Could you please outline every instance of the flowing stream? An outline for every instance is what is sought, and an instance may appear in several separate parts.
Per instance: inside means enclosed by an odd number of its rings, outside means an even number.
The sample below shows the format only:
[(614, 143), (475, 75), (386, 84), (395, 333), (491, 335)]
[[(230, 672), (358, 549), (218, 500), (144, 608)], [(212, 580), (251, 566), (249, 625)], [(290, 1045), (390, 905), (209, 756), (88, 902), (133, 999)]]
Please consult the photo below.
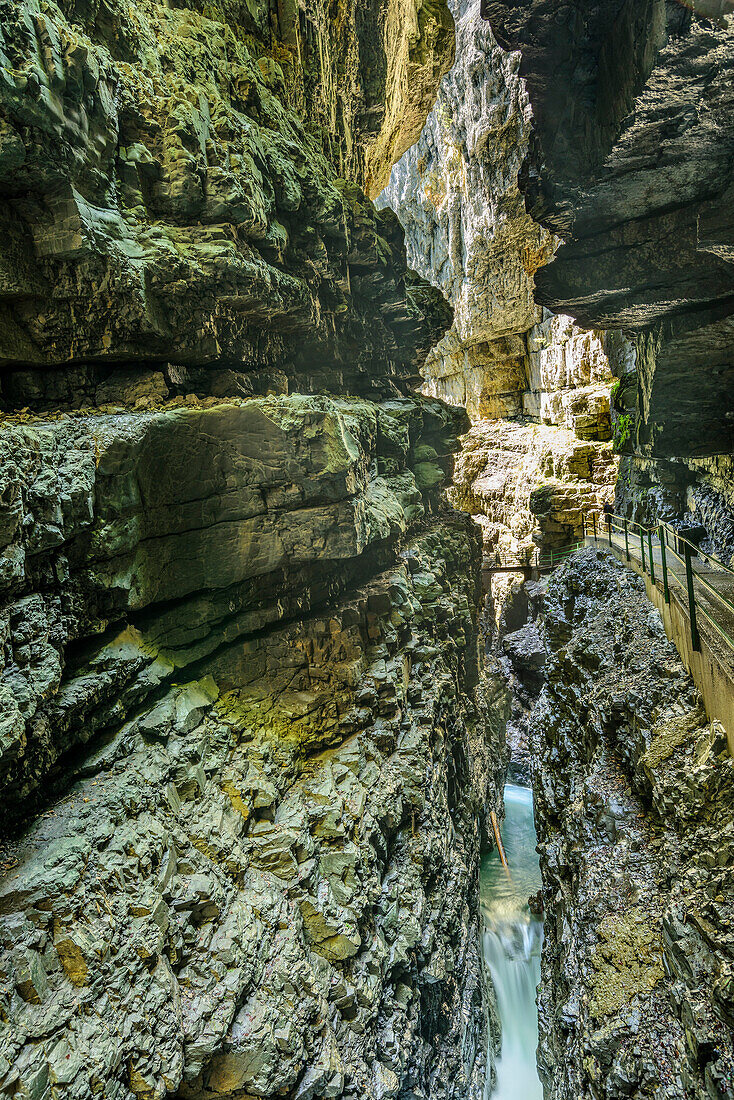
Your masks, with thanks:
[(510, 874), (503, 867), (497, 852), (493, 851), (484, 858), (481, 869), (480, 902), (483, 921), (483, 951), (496, 993), (502, 1029), (502, 1048), (496, 1065), (497, 1081), (496, 1089), (490, 1093), (490, 1081), (485, 1090), (486, 1100), (542, 1100), (542, 1088), (537, 1074), (536, 1055), (538, 1028), (535, 996), (540, 977), (540, 952), (542, 941), (542, 923), (531, 914), (527, 904), (528, 897), (536, 893), (541, 885), (533, 817), (532, 793), (529, 789), (508, 784), (504, 792), (506, 817), (501, 831)]

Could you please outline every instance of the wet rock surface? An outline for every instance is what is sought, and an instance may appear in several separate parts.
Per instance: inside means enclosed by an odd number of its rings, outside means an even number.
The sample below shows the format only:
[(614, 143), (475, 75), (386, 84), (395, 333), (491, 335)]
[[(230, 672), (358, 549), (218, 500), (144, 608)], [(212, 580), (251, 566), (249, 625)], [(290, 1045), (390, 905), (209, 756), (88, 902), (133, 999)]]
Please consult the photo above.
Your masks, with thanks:
[(733, 1070), (731, 984), (732, 863), (734, 859), (734, 769), (721, 728), (707, 721), (700, 699), (639, 579), (605, 553), (586, 549), (555, 574), (548, 585), (543, 626), (548, 650), (546, 682), (531, 723), (536, 816), (544, 884), (545, 930), (542, 988), (539, 1003), (541, 1035), (539, 1062), (548, 1097), (729, 1097)]
[(161, 693), (182, 676), (205, 673), (234, 688), (248, 675), (255, 653), (247, 639), (282, 621), (295, 621), (311, 609), (326, 608), (347, 589), (393, 560), (397, 544), (438, 506), (462, 414), (425, 399), (396, 399), (379, 405), (361, 400), (292, 395), (244, 401), (180, 400), (148, 410), (89, 410), (73, 415), (8, 418), (3, 421), (0, 470), (8, 495), (3, 556), (3, 708), (0, 773), (6, 786), (4, 821), (29, 811), (29, 800), (63, 765), (65, 756)]
[(517, 337), (541, 320), (541, 312), (533, 299), (533, 272), (552, 256), (556, 241), (526, 213), (516, 178), (527, 148), (531, 122), (527, 93), (517, 74), (519, 55), (506, 53), (498, 46), (488, 24), (480, 18), (478, 0), (453, 3), (457, 40), (456, 63), (439, 87), (438, 98), (419, 140), (393, 168), (389, 184), (378, 201), (395, 209), (405, 229), (409, 262), (419, 273), (445, 292), (455, 311), (454, 326), (430, 354), (423, 371), (437, 395), (465, 407), (475, 417), (513, 414), (510, 391), (517, 389), (525, 352), (522, 339)]
[[(286, 392), (294, 381), (311, 390), (365, 392), (379, 379), (410, 376), (450, 320), (442, 300), (406, 271), (400, 228), (389, 214), (377, 213), (358, 186), (386, 170), (420, 130), (441, 76), (453, 58), (452, 18), (443, 3), (391, 3), (382, 8), (349, 9), (334, 23), (319, 3), (308, 15), (286, 2), (272, 18), (268, 3), (168, 6), (144, 0), (133, 8), (114, 0), (99, 14), (99, 4), (6, 4), (3, 9), (2, 154), (0, 158), (2, 273), (0, 280), (0, 361), (6, 369), (1, 388), (4, 404), (20, 409), (60, 390), (104, 389), (111, 368), (165, 364), (184, 393)], [(66, 377), (49, 381), (42, 367), (52, 367)], [(434, 313), (435, 328), (425, 328), (422, 318)]]

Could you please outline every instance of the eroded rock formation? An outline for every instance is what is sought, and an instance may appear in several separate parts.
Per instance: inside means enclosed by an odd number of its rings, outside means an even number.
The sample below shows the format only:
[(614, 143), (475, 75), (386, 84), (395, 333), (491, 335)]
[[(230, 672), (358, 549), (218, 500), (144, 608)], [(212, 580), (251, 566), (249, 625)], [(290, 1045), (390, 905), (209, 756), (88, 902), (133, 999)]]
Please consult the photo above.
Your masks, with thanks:
[(534, 783), (546, 911), (539, 1062), (548, 1100), (621, 1096), (692, 1098), (728, 1097), (734, 1067), (731, 928), (732, 916), (731, 876), (734, 859), (734, 767), (722, 728), (708, 721), (699, 696), (645, 594), (644, 583), (605, 552), (585, 550), (551, 579), (545, 601), (544, 633), (549, 652), (545, 668), (547, 683), (533, 717)]
[[(236, 380), (200, 373), (206, 363), (234, 370), (245, 393), (285, 389), (288, 379), (308, 388), (341, 389), (364, 390), (377, 379), (416, 370), (416, 337), (426, 351), (442, 331), (446, 317), (442, 303), (406, 275), (399, 230), (374, 210), (354, 184), (339, 181), (334, 163), (358, 182), (387, 169), (387, 153), (408, 143), (453, 53), (450, 15), (442, 4), (420, 1), (377, 10), (346, 8), (338, 25), (317, 5), (309, 17), (287, 3), (271, 27), (269, 4), (234, 5), (222, 12), (154, 3), (50, 6), (42, 13), (35, 4), (8, 5), (3, 23), (2, 146), (0, 161), (3, 255), (0, 363), (12, 367), (166, 362), (185, 367), (182, 392), (230, 392)], [(7, 403), (28, 404), (24, 371), (8, 375), (2, 391)], [(423, 302), (438, 311), (433, 331), (415, 323)], [(398, 135), (394, 115), (404, 119), (410, 133)], [(380, 56), (400, 72), (381, 73)], [(84, 383), (74, 377), (67, 386), (77, 394)], [(333, 60), (337, 50), (345, 53), (336, 73)]]
[(4, 848), (0, 911), (4, 984), (0, 1083), (16, 1095), (87, 1095), (221, 1097), (259, 1095), (386, 1097), (410, 1086), (416, 1095), (482, 1096), (487, 1045), (475, 899), (482, 813), (501, 783), (504, 701), (476, 696), (479, 539), (468, 518), (440, 510), (440, 491), (456, 440), (457, 416), (435, 400), (406, 398), (383, 402), (293, 395), (243, 401), (182, 399), (151, 408), (5, 419), (3, 468), (12, 489), (5, 580), (2, 757), (5, 818), (26, 822), (32, 805), (51, 807)]
[(628, 484), (652, 490), (645, 500), (636, 492), (621, 493), (620, 505), (643, 520), (674, 517), (670, 491), (708, 530), (714, 547), (731, 555), (730, 538), (717, 545), (716, 527), (731, 525), (731, 491), (721, 486), (721, 472), (734, 447), (732, 408), (734, 401), (732, 302), (732, 207), (734, 14), (729, 2), (602, 1), (581, 6), (537, 0), (522, 5), (496, 0), (483, 0), (483, 11), (502, 46), (523, 53), (519, 72), (525, 77), (534, 119), (534, 137), (520, 177), (530, 214), (565, 239), (553, 263), (537, 274), (537, 301), (572, 315), (580, 324), (608, 328), (623, 327), (635, 336), (634, 356), (615, 370), (621, 381), (616, 397), (620, 447), (636, 457), (627, 465)]
[[(410, 1086), (416, 1095), (481, 1097), (487, 1041), (478, 947), (476, 888), (480, 812), (496, 783), (503, 723), (497, 721), (494, 745), (486, 738), (486, 708), (470, 700), (477, 679), (475, 565), (478, 548), (463, 520), (444, 519), (408, 543), (403, 561), (317, 614), (219, 649), (205, 678), (191, 683), (189, 669), (178, 668), (176, 686), (135, 707), (143, 682), (163, 686), (175, 663), (132, 626), (110, 639), (84, 671), (52, 697), (55, 711), (99, 689), (99, 680), (118, 681), (113, 710), (96, 750), (67, 764), (73, 787), (16, 845), (8, 846), (0, 904), (5, 980), (0, 1078), (10, 1090), (69, 1088), (63, 1095), (223, 1097), (250, 1095), (384, 1097)], [(202, 624), (185, 617), (186, 627), (201, 636)], [(119, 683), (133, 666), (131, 690)]]
[(452, 495), (458, 505), (478, 517), (484, 531), (486, 549), (504, 561), (531, 561), (539, 548), (563, 547), (581, 534), (582, 516), (596, 513), (612, 497), (617, 465), (610, 439), (609, 394), (611, 375), (601, 336), (576, 329), (567, 318), (551, 317), (528, 333), (527, 372), (514, 396), (526, 415), (517, 419), (479, 419), (462, 442)]
[(452, 500), (483, 523), (486, 550), (506, 561), (526, 561), (541, 548), (566, 545), (580, 533), (582, 512), (597, 512), (610, 497), (617, 467), (612, 454), (609, 394), (612, 378), (603, 334), (581, 330), (566, 317), (554, 317), (535, 305), (532, 276), (552, 258), (559, 241), (527, 213), (517, 178), (529, 149), (533, 122), (526, 90), (518, 74), (520, 56), (501, 49), (475, 3), (460, 3), (453, 9), (457, 24), (457, 62), (441, 83), (438, 100), (419, 142), (400, 160), (380, 201), (394, 206), (405, 229), (409, 260), (419, 272), (445, 291), (454, 309), (454, 326), (429, 355), (423, 370), (425, 392), (466, 408), (474, 422), (458, 463)]
[(452, 18), (441, 0), (359, 5), (167, 4), (5, 4), (0, 35), (0, 193), (3, 198), (0, 271), (0, 780), (3, 789), (0, 900), (0, 1092), (17, 1100), (290, 1097), (481, 1099), (488, 1051), (484, 980), (479, 963), (476, 892), (484, 809), (501, 805), (505, 691), (481, 681), (477, 642), (481, 543), (473, 524), (444, 503), (465, 414), (409, 390), (424, 358), (452, 321), (442, 295), (406, 268), (402, 231), (391, 211), (378, 212), (360, 189), (379, 190), (392, 162), (417, 135), (453, 55)]
[[(526, 351), (518, 337), (542, 319), (533, 297), (533, 273), (552, 256), (556, 241), (526, 213), (516, 179), (528, 146), (531, 118), (524, 86), (517, 74), (519, 55), (507, 54), (497, 44), (487, 23), (481, 20), (477, 1), (454, 3), (457, 32), (457, 61), (439, 87), (439, 96), (419, 140), (396, 165), (380, 201), (396, 210), (406, 231), (407, 258), (414, 269), (445, 292), (454, 309), (454, 326), (432, 351), (423, 372), (440, 396), (466, 407), (472, 417), (515, 415), (511, 403), (501, 404), (505, 392), (517, 390)], [(492, 401), (496, 394), (500, 411), (493, 411)]]

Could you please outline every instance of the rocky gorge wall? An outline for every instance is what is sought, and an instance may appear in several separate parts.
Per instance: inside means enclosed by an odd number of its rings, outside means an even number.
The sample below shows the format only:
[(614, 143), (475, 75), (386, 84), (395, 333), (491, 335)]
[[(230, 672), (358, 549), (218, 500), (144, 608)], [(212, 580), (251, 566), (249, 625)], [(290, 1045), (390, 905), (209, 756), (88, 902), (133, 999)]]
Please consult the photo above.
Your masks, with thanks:
[(710, 549), (731, 557), (732, 350), (732, 244), (731, 193), (734, 18), (730, 3), (613, 0), (563, 8), (543, 0), (520, 5), (499, 0), (483, 0), (482, 10), (503, 48), (521, 51), (519, 72), (525, 79), (535, 127), (520, 179), (529, 214), (564, 240), (553, 263), (537, 273), (537, 301), (588, 326), (627, 330), (634, 344), (613, 365), (619, 383), (614, 396), (617, 445), (627, 455), (617, 505), (642, 522), (687, 517), (707, 529)]
[[(239, 1096), (395, 1096), (408, 1084), (417, 1095), (482, 1096), (487, 1045), (475, 899), (482, 809), (495, 795), (502, 752), (501, 699), (493, 711), (472, 692), (478, 678), (473, 557), (478, 553), (465, 521), (446, 517), (408, 542), (401, 561), (318, 612), (221, 647), (198, 680), (180, 663), (168, 687), (175, 659), (151, 650), (150, 635), (127, 626), (56, 692), (37, 718), (75, 708), (117, 681), (100, 738), (66, 764), (64, 794), (16, 842), (5, 845), (0, 907), (4, 981), (0, 1081), (13, 1095), (234, 1097)], [(200, 637), (201, 620), (183, 620)]]
[(289, 1097), (480, 1099), (488, 1070), (487, 999), (478, 946), (478, 865), (487, 808), (500, 808), (507, 702), (503, 687), (483, 678), (478, 644), (481, 542), (472, 524), (444, 499), (466, 414), (409, 389), (426, 355), (452, 321), (441, 293), (407, 268), (399, 223), (367, 199), (418, 132), (454, 52), (450, 13), (434, 0), (358, 5), (113, 3), (6, 4), (0, 34), (0, 271), (0, 1093), (16, 1100)]
[[(154, 4), (49, 5), (43, 12), (32, 1), (7, 5), (3, 25), (3, 138), (0, 177), (3, 211), (2, 327), (3, 400), (11, 407), (34, 406), (44, 390), (52, 403), (104, 383), (103, 367), (168, 365), (178, 393), (221, 394), (283, 392), (296, 380), (304, 388), (363, 391), (377, 380), (414, 373), (416, 339), (426, 352), (442, 331), (448, 316), (441, 302), (406, 273), (400, 234), (338, 170), (360, 183), (387, 169), (386, 150), (410, 142), (412, 131), (399, 135), (393, 115), (415, 128), (453, 55), (450, 15), (442, 4), (420, 3), (360, 14), (348, 7), (335, 25), (317, 5), (308, 18), (286, 3), (278, 16), (267, 3), (236, 4), (224, 9)], [(434, 328), (421, 329), (423, 310), (437, 309)], [(331, 58), (337, 46), (345, 52), (337, 82)], [(388, 82), (384, 71), (388, 59), (400, 71)], [(366, 73), (383, 73), (367, 87)]]
[[(613, 500), (617, 461), (613, 453), (609, 394), (613, 382), (608, 347), (627, 344), (619, 335), (580, 329), (569, 317), (552, 314), (535, 304), (534, 276), (553, 256), (560, 241), (527, 212), (517, 178), (530, 149), (533, 124), (531, 105), (519, 71), (521, 55), (502, 50), (475, 2), (454, 3), (457, 32), (457, 60), (439, 87), (438, 100), (416, 145), (396, 164), (378, 204), (392, 206), (405, 229), (408, 259), (418, 272), (444, 291), (454, 309), (454, 325), (429, 354), (423, 367), (423, 392), (467, 409), (472, 422), (456, 464), (451, 500), (479, 521), (488, 558), (502, 563), (529, 562), (539, 554), (568, 545), (581, 536), (582, 520)], [(490, 632), (500, 634), (520, 626), (529, 607), (521, 575), (492, 577)]]
[(546, 914), (542, 985), (539, 1000), (541, 1040), (538, 1059), (547, 1097), (727, 1097), (734, 1065), (730, 883), (734, 858), (734, 767), (721, 726), (708, 721), (699, 696), (646, 596), (642, 579), (626, 570), (609, 553), (588, 549), (552, 576), (546, 596), (542, 630), (548, 651), (544, 687), (532, 719), (533, 776)]

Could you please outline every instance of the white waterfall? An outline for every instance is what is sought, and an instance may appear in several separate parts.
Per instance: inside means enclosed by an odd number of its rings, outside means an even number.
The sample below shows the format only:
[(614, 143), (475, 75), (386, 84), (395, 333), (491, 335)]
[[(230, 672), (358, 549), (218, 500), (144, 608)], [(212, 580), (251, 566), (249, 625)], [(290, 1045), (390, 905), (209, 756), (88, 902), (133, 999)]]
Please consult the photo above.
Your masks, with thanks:
[(536, 989), (540, 979), (540, 950), (542, 942), (542, 925), (529, 911), (526, 900), (540, 888), (540, 875), (535, 847), (536, 841), (532, 810), (532, 791), (509, 784), (505, 789), (506, 818), (502, 830), (503, 840), (509, 865), (509, 872), (503, 868), (496, 851), (485, 858), (482, 869), (481, 898), (484, 958), (495, 989), (502, 1028), (502, 1048), (496, 1065), (497, 1081), (495, 1090), (491, 1092), (489, 1080), (485, 1090), (486, 1100), (542, 1100), (542, 1089), (536, 1069), (536, 1052), (538, 1037)]

